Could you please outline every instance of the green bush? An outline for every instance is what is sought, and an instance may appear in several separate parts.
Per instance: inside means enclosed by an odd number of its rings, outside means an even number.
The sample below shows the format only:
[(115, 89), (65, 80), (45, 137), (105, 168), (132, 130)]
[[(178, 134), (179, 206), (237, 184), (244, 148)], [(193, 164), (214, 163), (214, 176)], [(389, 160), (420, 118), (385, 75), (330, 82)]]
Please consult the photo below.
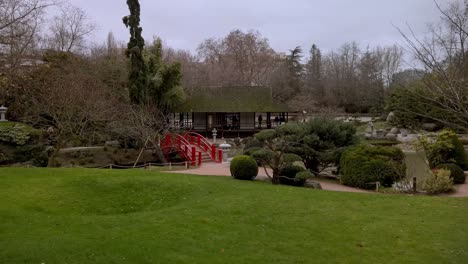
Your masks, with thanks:
[(33, 165), (33, 166), (40, 167), (47, 167), (48, 163), (48, 155), (45, 146), (41, 145), (28, 145), (26, 146), (20, 146), (16, 147), (16, 148), (12, 155), (12, 162), (19, 163), (25, 162), (32, 161)]
[(436, 169), (442, 169), (450, 171), (450, 176), (453, 180), (453, 183), (456, 184), (461, 184), (465, 183), (466, 177), (462, 168), (455, 164), (441, 164), (437, 166), (436, 165)]
[(344, 185), (366, 189), (371, 189), (375, 188), (375, 183), (380, 182), (383, 186), (388, 187), (398, 180), (405, 176), (406, 167), (404, 161), (404, 153), (398, 148), (378, 146), (364, 145), (350, 148), (343, 152), (340, 162), (341, 181)]
[(30, 139), (30, 132), (27, 127), (22, 125), (17, 124), (13, 126), (10, 126), (0, 127), (0, 142), (1, 142), (13, 145), (22, 146), (26, 144)]
[(437, 135), (435, 142), (431, 142), (430, 138), (424, 137), (421, 139), (421, 143), (424, 149), (431, 168), (434, 168), (441, 164), (453, 163), (459, 166), (463, 169), (468, 169), (468, 160), (462, 143), (459, 139), (456, 133), (450, 130), (445, 130)]
[(300, 166), (292, 165), (288, 165), (280, 170), (280, 176), (279, 180), (280, 184), (286, 185), (297, 186), (303, 186), (305, 182), (306, 181), (302, 178), (296, 178), (296, 174), (297, 175), (302, 172), (306, 171), (306, 169)]
[(293, 164), (295, 162), (302, 162), (303, 160), (299, 155), (295, 154), (290, 154), (288, 153), (283, 155), (283, 162), (286, 164)]
[(295, 177), (295, 179), (302, 180), (305, 182), (306, 180), (314, 177), (314, 174), (311, 172), (307, 170), (306, 171), (302, 171), (297, 173)]
[(303, 167), (295, 165), (289, 165), (287, 166), (286, 166), (280, 170), (280, 176), (284, 176), (290, 178), (295, 178), (296, 174), (300, 172), (305, 171), (305, 170)]
[(252, 157), (243, 155), (242, 156), (238, 156), (236, 157), (231, 161), (230, 168), (231, 175), (236, 179), (245, 180), (252, 180), (257, 176), (258, 172), (258, 167), (257, 163)]
[(426, 178), (424, 184), (424, 191), (425, 189), (428, 194), (436, 194), (443, 193), (447, 192), (451, 190), (453, 186), (453, 180), (450, 176), (450, 172), (449, 170), (439, 169), (441, 170), (436, 170), (431, 173), (431, 175)]

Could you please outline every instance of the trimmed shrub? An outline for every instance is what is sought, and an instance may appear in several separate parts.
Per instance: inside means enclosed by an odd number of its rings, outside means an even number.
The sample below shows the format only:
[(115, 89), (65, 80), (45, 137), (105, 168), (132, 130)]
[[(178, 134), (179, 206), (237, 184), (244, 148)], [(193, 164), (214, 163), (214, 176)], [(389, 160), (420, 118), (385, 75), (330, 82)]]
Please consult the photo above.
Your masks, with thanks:
[(296, 178), (296, 175), (298, 175), (298, 173), (306, 171), (306, 169), (300, 166), (292, 165), (288, 165), (280, 170), (280, 176), (279, 180), (280, 184), (286, 185), (297, 186), (303, 186), (305, 182), (305, 180), (301, 178)]
[(307, 170), (306, 171), (302, 171), (297, 173), (295, 177), (295, 179), (299, 180), (303, 180), (305, 182), (306, 180), (314, 177), (314, 174), (311, 172)]
[(347, 149), (342, 155), (340, 162), (341, 181), (344, 185), (366, 189), (371, 189), (375, 188), (375, 183), (379, 182), (386, 187), (390, 187), (396, 181), (404, 177), (405, 175), (406, 167), (404, 161), (404, 153), (398, 148), (378, 146), (363, 145)]
[(453, 181), (451, 177), (450, 176), (450, 171), (448, 170), (441, 169), (439, 170), (434, 170), (431, 174), (431, 175), (426, 178), (424, 184), (424, 191), (425, 189), (428, 194), (436, 194), (443, 193), (447, 192), (451, 190), (453, 186)]
[(230, 168), (231, 175), (236, 179), (245, 180), (252, 180), (257, 176), (258, 172), (258, 167), (257, 163), (252, 157), (243, 155), (242, 156), (238, 156), (236, 157), (231, 161)]
[(436, 165), (436, 169), (442, 169), (450, 171), (450, 176), (453, 180), (453, 183), (456, 184), (461, 184), (465, 183), (466, 177), (462, 168), (455, 164), (441, 164), (437, 166)]
[(305, 170), (303, 167), (295, 165), (288, 165), (280, 170), (280, 176), (282, 176), (290, 178), (295, 178), (296, 174), (300, 172), (305, 171)]
[(421, 143), (424, 149), (431, 168), (436, 168), (439, 164), (453, 163), (459, 166), (463, 169), (468, 169), (468, 160), (464, 148), (463, 144), (458, 137), (456, 133), (450, 130), (445, 130), (438, 134), (435, 142), (431, 142), (426, 136), (421, 139)]
[(283, 160), (285, 164), (293, 164), (295, 162), (302, 162), (303, 160), (299, 155), (295, 154), (290, 154), (288, 153), (283, 155)]

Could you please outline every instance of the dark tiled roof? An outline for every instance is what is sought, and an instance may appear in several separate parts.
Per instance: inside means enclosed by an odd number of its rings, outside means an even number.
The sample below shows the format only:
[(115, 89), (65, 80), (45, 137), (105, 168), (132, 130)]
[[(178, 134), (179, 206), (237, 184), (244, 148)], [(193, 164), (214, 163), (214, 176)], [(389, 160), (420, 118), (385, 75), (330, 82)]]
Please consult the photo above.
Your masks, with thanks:
[(231, 87), (206, 87), (197, 89), (196, 93), (190, 95), (185, 103), (176, 108), (176, 112), (286, 112), (290, 111), (289, 107), (285, 104), (273, 100), (271, 89), (268, 87), (254, 86)]

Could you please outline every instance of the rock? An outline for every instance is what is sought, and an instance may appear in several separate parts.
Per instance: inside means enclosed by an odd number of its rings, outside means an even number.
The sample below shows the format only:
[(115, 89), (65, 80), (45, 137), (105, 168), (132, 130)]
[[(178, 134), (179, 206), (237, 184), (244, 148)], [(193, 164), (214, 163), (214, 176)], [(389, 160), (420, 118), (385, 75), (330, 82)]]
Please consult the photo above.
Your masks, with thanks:
[(385, 137), (386, 139), (391, 140), (396, 140), (397, 138), (397, 134), (392, 133), (388, 133)]
[(372, 139), (372, 137), (373, 137), (371, 133), (366, 133), (365, 135), (365, 139), (368, 140)]
[(405, 137), (409, 134), (408, 133), (407, 129), (400, 129), (401, 135), (401, 136)]
[(400, 133), (400, 129), (396, 127), (393, 127), (390, 131), (390, 133), (395, 134), (399, 134)]
[(404, 143), (409, 143), (411, 144), (419, 140), (417, 139), (419, 138), (417, 134), (408, 134), (407, 136), (403, 136), (400, 134), (399, 136), (398, 134), (397, 140)]
[(387, 117), (386, 120), (387, 122), (391, 122), (395, 119), (395, 115), (394, 112), (390, 112)]
[(436, 130), (437, 128), (437, 124), (433, 123), (423, 123), (421, 127), (422, 127), (422, 129), (427, 131), (432, 132)]
[(309, 180), (308, 180), (304, 183), (304, 187), (309, 188), (317, 189), (321, 190), (322, 188), (320, 183), (318, 182), (313, 181)]
[(385, 136), (385, 131), (383, 130), (377, 130), (376, 133), (376, 138), (379, 139), (383, 139)]
[(116, 148), (120, 147), (120, 145), (119, 141), (106, 141), (105, 144), (105, 146), (109, 147)]

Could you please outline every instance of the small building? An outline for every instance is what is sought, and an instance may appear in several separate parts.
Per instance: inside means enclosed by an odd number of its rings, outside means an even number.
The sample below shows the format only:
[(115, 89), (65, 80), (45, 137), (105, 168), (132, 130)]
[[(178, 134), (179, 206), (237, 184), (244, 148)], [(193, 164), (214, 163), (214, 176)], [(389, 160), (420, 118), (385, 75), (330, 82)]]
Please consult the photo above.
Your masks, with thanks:
[(199, 133), (210, 138), (212, 130), (216, 128), (218, 136), (223, 137), (239, 137), (250, 136), (263, 129), (270, 129), (294, 119), (297, 115), (297, 112), (291, 111), (287, 105), (273, 100), (271, 88), (267, 87), (253, 86), (246, 87), (207, 87), (197, 90), (197, 93), (189, 97), (185, 103), (176, 108), (176, 112), (171, 115), (170, 122), (170, 127), (175, 130), (185, 130)]

